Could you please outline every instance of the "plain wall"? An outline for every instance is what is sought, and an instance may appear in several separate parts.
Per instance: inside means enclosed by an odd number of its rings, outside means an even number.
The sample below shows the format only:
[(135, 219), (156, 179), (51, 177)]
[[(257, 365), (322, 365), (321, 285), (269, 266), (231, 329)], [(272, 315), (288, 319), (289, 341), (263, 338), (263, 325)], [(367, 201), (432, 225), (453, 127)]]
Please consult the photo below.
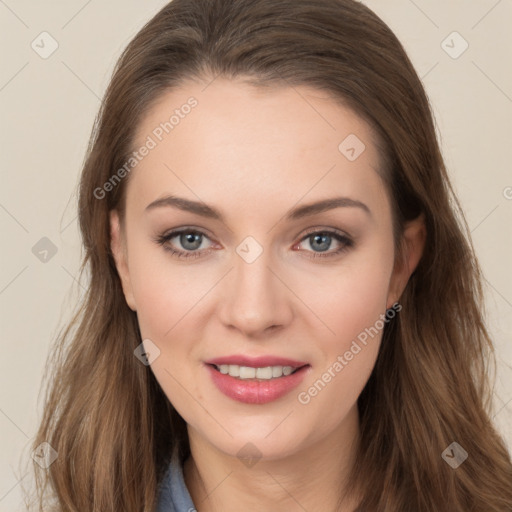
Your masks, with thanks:
[[(1, 344), (0, 369), (0, 511), (21, 511), (21, 478), (28, 483), (31, 477), (18, 473), (20, 454), (30, 455), (27, 447), (35, 434), (42, 407), (40, 392), (42, 373), (50, 345), (83, 290), (75, 281), (81, 256), (76, 214), (75, 190), (93, 121), (117, 58), (130, 39), (167, 1), (161, 0), (62, 1), (32, 2), (24, 0), (0, 1), (2, 64), (0, 71), (1, 147), (2, 186), (0, 193), (0, 218), (3, 246), (0, 271)], [(446, 163), (465, 212), (485, 278), (488, 321), (496, 346), (498, 366), (494, 421), (512, 449), (512, 229), (512, 79), (511, 2), (492, 0), (467, 1), (417, 0), (365, 0), (389, 25), (403, 44), (423, 80), (434, 110)], [(42, 52), (40, 33), (46, 30), (58, 43), (58, 49), (45, 60), (31, 46), (34, 39)], [(48, 261), (42, 262), (35, 253), (49, 246)], [(456, 59), (443, 50), (443, 46), (455, 56), (467, 41), (469, 48)], [(51, 256), (51, 246), (43, 237), (49, 238), (57, 253)], [(449, 36), (455, 30), (463, 37)], [(51, 48), (47, 38), (43, 48)]]

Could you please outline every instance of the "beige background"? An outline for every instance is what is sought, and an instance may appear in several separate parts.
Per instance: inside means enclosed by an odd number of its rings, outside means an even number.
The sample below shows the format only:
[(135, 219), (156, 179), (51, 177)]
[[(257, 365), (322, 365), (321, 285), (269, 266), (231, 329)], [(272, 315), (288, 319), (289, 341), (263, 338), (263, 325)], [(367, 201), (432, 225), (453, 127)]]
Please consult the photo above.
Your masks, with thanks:
[[(2, 188), (0, 194), (0, 220), (3, 244), (0, 272), (1, 339), (0, 372), (0, 511), (21, 511), (20, 479), (28, 486), (31, 478), (17, 471), (20, 454), (31, 455), (27, 448), (34, 435), (42, 406), (38, 399), (42, 372), (50, 342), (82, 290), (75, 280), (80, 258), (80, 246), (76, 220), (75, 188), (93, 121), (118, 54), (144, 23), (164, 5), (167, 0), (116, 0), (107, 2), (79, 0), (32, 2), (24, 0), (0, 0), (2, 64), (0, 71), (1, 145)], [(511, 0), (428, 0), (365, 0), (390, 25), (404, 45), (425, 85), (435, 112), (446, 162), (464, 208), (485, 277), (489, 326), (496, 342), (498, 365), (494, 420), (512, 449), (512, 231), (510, 227), (512, 219), (512, 43), (510, 34)], [(45, 60), (30, 47), (45, 30), (58, 42), (58, 49)], [(31, 250), (42, 237), (49, 238), (58, 251), (42, 263)], [(441, 43), (455, 30), (464, 38), (450, 36), (443, 45), (453, 54), (460, 52), (466, 40), (470, 47), (456, 59), (447, 54)]]

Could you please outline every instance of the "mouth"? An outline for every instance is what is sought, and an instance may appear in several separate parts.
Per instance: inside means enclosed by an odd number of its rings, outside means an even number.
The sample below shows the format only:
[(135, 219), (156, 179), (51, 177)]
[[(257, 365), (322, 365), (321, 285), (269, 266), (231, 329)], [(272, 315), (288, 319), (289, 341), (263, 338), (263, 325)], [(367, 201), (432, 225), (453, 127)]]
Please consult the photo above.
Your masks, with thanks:
[(241, 380), (272, 380), (286, 377), (295, 373), (301, 369), (310, 365), (306, 364), (298, 367), (278, 365), (261, 367), (255, 367), (230, 364), (222, 364), (218, 365), (214, 364), (208, 364), (213, 368), (220, 373)]
[(219, 391), (232, 400), (248, 404), (265, 404), (276, 400), (287, 395), (300, 384), (311, 369), (311, 364), (282, 358), (270, 357), (249, 358), (245, 356), (231, 356), (204, 362), (212, 382)]

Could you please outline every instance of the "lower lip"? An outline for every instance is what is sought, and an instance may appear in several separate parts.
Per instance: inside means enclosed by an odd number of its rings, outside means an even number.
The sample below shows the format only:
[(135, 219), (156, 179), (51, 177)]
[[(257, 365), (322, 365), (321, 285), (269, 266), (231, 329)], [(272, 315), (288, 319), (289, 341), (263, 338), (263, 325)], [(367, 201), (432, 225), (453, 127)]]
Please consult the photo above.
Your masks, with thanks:
[(295, 388), (301, 383), (310, 367), (309, 365), (304, 366), (292, 374), (278, 378), (263, 380), (258, 380), (254, 379), (244, 380), (233, 377), (227, 374), (223, 374), (210, 365), (208, 363), (206, 366), (214, 383), (221, 392), (230, 398), (239, 402), (250, 404), (264, 404), (276, 400), (285, 395)]

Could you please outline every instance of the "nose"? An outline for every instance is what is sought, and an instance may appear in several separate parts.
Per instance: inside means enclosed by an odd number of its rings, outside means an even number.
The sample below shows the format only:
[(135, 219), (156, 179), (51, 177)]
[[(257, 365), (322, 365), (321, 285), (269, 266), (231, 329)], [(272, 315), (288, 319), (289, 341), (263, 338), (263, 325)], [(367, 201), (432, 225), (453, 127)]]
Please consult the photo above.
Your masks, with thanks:
[(219, 307), (219, 316), (224, 325), (230, 329), (236, 329), (247, 338), (260, 338), (267, 335), (272, 331), (279, 330), (289, 324), (293, 316), (292, 298), (293, 294), (284, 283), (285, 279), (279, 275), (279, 270), (275, 268), (265, 250), (259, 257), (250, 264), (236, 254), (234, 256), (234, 270), (230, 272), (222, 292), (221, 303)]

